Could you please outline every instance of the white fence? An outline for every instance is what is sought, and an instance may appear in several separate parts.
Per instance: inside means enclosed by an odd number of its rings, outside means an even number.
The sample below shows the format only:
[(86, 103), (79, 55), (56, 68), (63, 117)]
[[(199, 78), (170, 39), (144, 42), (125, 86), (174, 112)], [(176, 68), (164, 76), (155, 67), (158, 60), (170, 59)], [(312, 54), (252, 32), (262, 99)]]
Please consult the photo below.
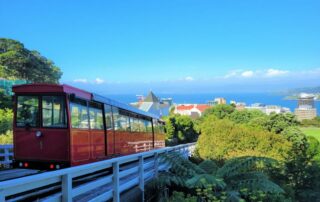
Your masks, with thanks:
[(13, 151), (13, 145), (7, 144), (9, 145), (0, 145), (0, 167), (10, 167), (8, 166), (12, 163)]
[[(141, 153), (121, 157), (102, 161), (80, 166), (54, 171), (44, 173), (6, 181), (0, 183), (0, 201), (5, 201), (7, 197), (28, 191), (41, 188), (45, 186), (56, 184), (61, 184), (61, 192), (47, 197), (42, 201), (63, 201), (69, 202), (79, 200), (82, 196), (90, 194), (90, 191), (99, 189), (101, 187), (111, 186), (108, 189), (90, 199), (89, 201), (105, 201), (113, 198), (114, 202), (120, 202), (120, 194), (129, 189), (138, 186), (141, 191), (144, 192), (144, 183), (158, 174), (158, 171), (167, 169), (167, 164), (159, 159), (159, 155), (170, 152), (179, 152), (186, 157), (191, 155), (195, 147), (195, 143), (189, 143), (172, 147), (168, 147)], [(73, 187), (72, 182), (74, 178), (96, 172), (102, 170), (108, 169), (108, 168), (112, 169), (112, 174), (107, 175), (96, 180), (88, 182), (79, 186)], [(130, 163), (134, 166), (130, 166), (127, 168), (123, 168)]]

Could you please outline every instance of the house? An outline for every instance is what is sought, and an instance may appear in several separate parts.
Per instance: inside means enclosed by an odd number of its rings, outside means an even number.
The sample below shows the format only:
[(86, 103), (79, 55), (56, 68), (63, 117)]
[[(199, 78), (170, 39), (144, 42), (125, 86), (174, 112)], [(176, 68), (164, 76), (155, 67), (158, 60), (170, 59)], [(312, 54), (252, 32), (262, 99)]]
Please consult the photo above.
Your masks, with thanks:
[(201, 116), (202, 116), (203, 112), (210, 107), (209, 105), (205, 104), (179, 104), (181, 105), (176, 105), (175, 108), (174, 113), (177, 114), (190, 116), (192, 118), (197, 118)]

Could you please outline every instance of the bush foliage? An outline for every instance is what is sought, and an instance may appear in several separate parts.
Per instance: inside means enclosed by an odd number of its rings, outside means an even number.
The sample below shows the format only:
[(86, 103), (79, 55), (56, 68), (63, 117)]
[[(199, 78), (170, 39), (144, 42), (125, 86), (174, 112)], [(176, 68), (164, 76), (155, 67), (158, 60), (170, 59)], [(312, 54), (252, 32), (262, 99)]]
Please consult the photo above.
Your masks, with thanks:
[(18, 41), (10, 39), (4, 38), (0, 38), (0, 77), (10, 79), (22, 79), (27, 80), (32, 82), (43, 83), (58, 83), (62, 75), (60, 68), (58, 67), (50, 60), (41, 55), (39, 52), (25, 48), (23, 44)]
[[(168, 201), (184, 200), (189, 201), (313, 201), (320, 201), (320, 143), (315, 137), (308, 137), (299, 129), (299, 125), (310, 126), (317, 126), (319, 118), (299, 123), (293, 114), (274, 114), (266, 115), (260, 111), (250, 110), (236, 111), (233, 106), (225, 105), (217, 105), (207, 110), (201, 118), (193, 121), (181, 121), (171, 117), (167, 126), (167, 139), (177, 139), (179, 144), (190, 137), (190, 128), (199, 133), (195, 155), (192, 159), (197, 165), (186, 163), (176, 159), (171, 162), (172, 168), (169, 173), (162, 175), (158, 178), (160, 185), (174, 191), (167, 194)], [(257, 161), (260, 159), (269, 159), (269, 161)], [(235, 173), (236, 169), (242, 172)], [(260, 182), (264, 179), (269, 181)], [(268, 193), (267, 187), (272, 194)]]
[(9, 131), (6, 131), (6, 133), (0, 135), (0, 145), (3, 144), (13, 144), (13, 134), (11, 130), (7, 130)]
[[(160, 173), (156, 179), (152, 181), (148, 191), (157, 197), (157, 201), (165, 201), (162, 199), (166, 199), (169, 201), (257, 201), (253, 199), (261, 201), (279, 200), (280, 201), (285, 198), (283, 189), (268, 177), (267, 170), (274, 165), (275, 161), (271, 159), (259, 157), (246, 157), (236, 158), (226, 161), (222, 166), (217, 167), (215, 163), (209, 160), (198, 165), (194, 164), (175, 153), (172, 153), (162, 156), (171, 167), (169, 171), (170, 172)], [(171, 197), (169, 197), (170, 193), (166, 193), (166, 190), (180, 190), (180, 193), (173, 192)], [(214, 170), (210, 169), (210, 165), (214, 165), (215, 169)]]
[(10, 109), (0, 109), (0, 134), (4, 134), (5, 133), (9, 130), (12, 130), (13, 118), (13, 111)]
[(183, 143), (187, 143), (196, 141), (198, 137), (198, 133), (195, 128), (194, 122), (193, 121), (189, 116), (179, 115), (171, 115), (163, 119), (166, 121), (166, 139), (167, 145), (174, 145)]
[(202, 159), (213, 159), (221, 161), (236, 157), (247, 156), (256, 156), (273, 158), (282, 161), (286, 158), (290, 149), (292, 144), (283, 137), (272, 133), (271, 132), (242, 125), (236, 124), (228, 119), (218, 120), (214, 116), (210, 116), (205, 118), (201, 125), (201, 133), (197, 145), (198, 153)]

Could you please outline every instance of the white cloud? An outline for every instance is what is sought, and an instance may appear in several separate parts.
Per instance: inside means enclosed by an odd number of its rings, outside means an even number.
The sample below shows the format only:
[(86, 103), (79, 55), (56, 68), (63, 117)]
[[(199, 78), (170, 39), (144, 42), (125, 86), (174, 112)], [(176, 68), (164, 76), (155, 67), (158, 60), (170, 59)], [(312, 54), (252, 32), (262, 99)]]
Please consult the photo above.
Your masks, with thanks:
[(266, 70), (265, 76), (270, 77), (274, 77), (284, 75), (288, 73), (289, 73), (289, 71), (276, 69), (270, 69)]
[(94, 81), (94, 83), (99, 84), (105, 83), (105, 81), (104, 80), (100, 78), (96, 78)]
[(244, 70), (233, 70), (231, 71), (224, 76), (225, 79), (237, 76), (240, 74), (238, 73), (240, 73)]
[(188, 76), (184, 78), (186, 79), (184, 80), (189, 81), (194, 81), (194, 78), (190, 76)]
[(80, 79), (74, 79), (73, 82), (78, 83), (88, 83), (88, 80), (83, 78), (78, 78)]
[(224, 79), (235, 78), (233, 77), (242, 78), (240, 77), (247, 78), (254, 78), (252, 77), (259, 78), (267, 77), (269, 78), (274, 77), (287, 75), (292, 72), (289, 72), (291, 71), (277, 69), (269, 68), (271, 69), (257, 70), (233, 70), (228, 73), (224, 76), (223, 77)]
[(254, 76), (254, 72), (250, 70), (249, 71), (245, 71), (241, 73), (241, 76), (244, 77), (248, 78)]

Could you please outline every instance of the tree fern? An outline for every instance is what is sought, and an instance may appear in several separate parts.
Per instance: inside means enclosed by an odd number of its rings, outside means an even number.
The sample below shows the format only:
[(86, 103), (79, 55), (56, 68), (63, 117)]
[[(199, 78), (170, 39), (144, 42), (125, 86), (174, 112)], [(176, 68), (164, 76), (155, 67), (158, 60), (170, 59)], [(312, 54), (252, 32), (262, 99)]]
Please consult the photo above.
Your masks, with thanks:
[(262, 168), (268, 166), (272, 165), (276, 162), (271, 159), (260, 157), (243, 157), (227, 161), (220, 169), (213, 161), (204, 161), (198, 165), (197, 165), (186, 159), (181, 154), (174, 152), (171, 153), (162, 155), (161, 154), (160, 159), (168, 164), (170, 168), (167, 172), (160, 173), (157, 178), (151, 182), (151, 186), (157, 190), (167, 187), (177, 187), (189, 189), (191, 193), (199, 189), (203, 189), (208, 191), (205, 195), (210, 192), (211, 197), (222, 197), (220, 193), (225, 193), (223, 200), (233, 202), (244, 201), (241, 197), (246, 195), (239, 191), (244, 189), (249, 191), (248, 194), (258, 191), (265, 193), (280, 194), (284, 193), (282, 188), (268, 179), (268, 176), (264, 173)]
[(216, 174), (217, 170), (218, 170), (218, 166), (217, 165), (214, 161), (210, 160), (206, 160), (202, 162), (198, 165), (198, 166), (207, 173), (210, 174)]
[(227, 197), (226, 201), (229, 202), (245, 202), (245, 200), (241, 198), (240, 193), (237, 191), (228, 191), (227, 193)]
[(253, 170), (257, 170), (257, 165), (263, 163), (265, 167), (270, 166), (276, 163), (276, 161), (272, 159), (263, 157), (239, 157), (241, 158), (237, 158), (229, 160), (220, 168), (219, 168), (217, 172), (217, 176), (225, 178), (245, 172), (248, 172)]
[(232, 190), (235, 190), (248, 189), (251, 191), (261, 191), (267, 193), (280, 193), (280, 194), (284, 193), (284, 190), (278, 185), (267, 179), (261, 179), (251, 178), (253, 179), (249, 179), (239, 180), (233, 183), (228, 185), (228, 188)]
[(197, 174), (205, 174), (206, 172), (195, 164), (188, 160), (182, 157), (181, 154), (174, 152), (162, 156), (162, 158), (171, 166), (170, 171), (180, 176), (188, 177), (192, 177), (196, 175)]
[(192, 178), (187, 180), (186, 183), (186, 185), (190, 188), (206, 188), (209, 186), (207, 185), (211, 185), (215, 188), (217, 188), (222, 189), (226, 187), (226, 185), (222, 179), (219, 179), (212, 175), (208, 174), (199, 174), (201, 175), (197, 175)]

